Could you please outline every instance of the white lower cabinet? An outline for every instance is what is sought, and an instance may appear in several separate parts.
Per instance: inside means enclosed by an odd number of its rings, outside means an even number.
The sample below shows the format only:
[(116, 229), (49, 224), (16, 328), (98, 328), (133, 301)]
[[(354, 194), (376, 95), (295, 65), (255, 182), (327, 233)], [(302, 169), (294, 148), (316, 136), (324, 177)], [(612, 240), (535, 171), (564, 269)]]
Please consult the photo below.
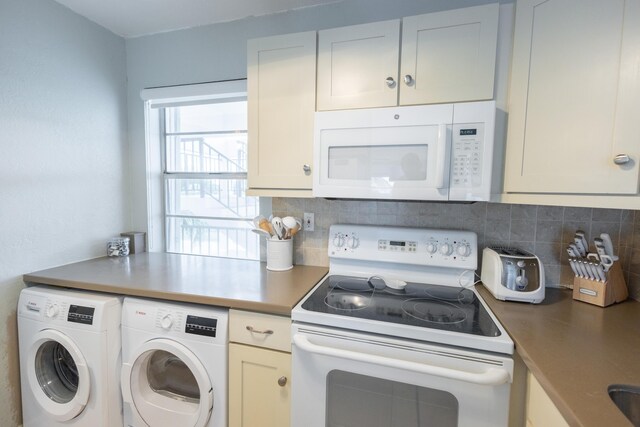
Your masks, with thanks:
[(569, 425), (536, 379), (529, 371), (527, 377), (526, 410), (526, 427), (568, 427)]
[(290, 427), (291, 368), (290, 337), (291, 320), (287, 317), (235, 310), (230, 310), (229, 327), (230, 344), (229, 353), (229, 427)]

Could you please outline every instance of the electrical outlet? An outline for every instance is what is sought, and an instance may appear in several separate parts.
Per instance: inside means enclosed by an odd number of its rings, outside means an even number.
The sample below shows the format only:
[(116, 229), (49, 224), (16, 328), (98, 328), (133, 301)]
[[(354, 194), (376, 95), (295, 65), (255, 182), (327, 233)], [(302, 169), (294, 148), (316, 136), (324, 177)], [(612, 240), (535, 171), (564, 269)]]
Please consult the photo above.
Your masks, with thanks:
[(314, 218), (314, 213), (306, 213), (305, 211), (304, 216), (304, 231), (314, 231), (314, 227), (315, 223)]

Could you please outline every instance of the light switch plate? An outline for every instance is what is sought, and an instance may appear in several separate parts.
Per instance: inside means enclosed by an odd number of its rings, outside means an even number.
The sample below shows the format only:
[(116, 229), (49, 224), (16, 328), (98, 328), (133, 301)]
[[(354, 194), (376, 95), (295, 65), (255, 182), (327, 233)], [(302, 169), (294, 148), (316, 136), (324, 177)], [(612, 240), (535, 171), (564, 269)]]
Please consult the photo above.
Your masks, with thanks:
[(304, 231), (314, 231), (315, 220), (314, 219), (314, 213), (306, 213), (305, 211), (304, 216)]

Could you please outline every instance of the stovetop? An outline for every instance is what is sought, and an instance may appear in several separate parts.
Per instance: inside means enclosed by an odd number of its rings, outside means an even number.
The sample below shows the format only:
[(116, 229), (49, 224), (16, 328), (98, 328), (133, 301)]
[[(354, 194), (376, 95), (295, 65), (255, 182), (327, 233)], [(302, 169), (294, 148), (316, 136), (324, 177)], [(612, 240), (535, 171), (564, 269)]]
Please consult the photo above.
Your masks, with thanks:
[(349, 318), (354, 318), (398, 324), (411, 327), (428, 328), (487, 337), (498, 337), (501, 333), (489, 314), (473, 291), (466, 288), (408, 282), (404, 289), (395, 289), (386, 287), (383, 279), (375, 277), (369, 279), (339, 275), (331, 275), (326, 278), (301, 305), (304, 310), (343, 317), (345, 321)]
[[(513, 343), (497, 320), (488, 309), (473, 287), (479, 252), (475, 233), (467, 231), (337, 224), (330, 227), (328, 250), (330, 262), (329, 275), (310, 292), (292, 311), (292, 320), (297, 323), (331, 328), (337, 333), (342, 329), (425, 342), (462, 347), (477, 350), (509, 354), (513, 353)], [(408, 282), (405, 287), (398, 286), (397, 280)]]

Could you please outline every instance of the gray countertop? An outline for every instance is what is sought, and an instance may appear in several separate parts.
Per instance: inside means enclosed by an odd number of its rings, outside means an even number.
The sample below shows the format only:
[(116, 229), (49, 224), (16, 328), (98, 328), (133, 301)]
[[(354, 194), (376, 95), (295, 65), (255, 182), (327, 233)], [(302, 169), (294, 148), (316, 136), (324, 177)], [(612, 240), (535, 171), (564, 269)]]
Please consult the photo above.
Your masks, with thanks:
[[(496, 301), (483, 286), (478, 286), (479, 291), (514, 341), (516, 350), (571, 426), (624, 426), (631, 425), (608, 397), (607, 388), (610, 384), (640, 384), (640, 303), (632, 300), (602, 308), (573, 300), (570, 290), (548, 289), (545, 301), (540, 305)], [(266, 270), (266, 264), (253, 261), (158, 253), (143, 253), (124, 257), (104, 257), (40, 271), (24, 275), (25, 282), (30, 282), (120, 294), (205, 304), (290, 316), (292, 307), (329, 271), (326, 267), (296, 266), (287, 272), (273, 272)]]
[(285, 315), (290, 315), (292, 307), (329, 271), (326, 267), (306, 266), (295, 266), (291, 271), (273, 272), (266, 269), (266, 263), (243, 260), (163, 253), (141, 253), (124, 257), (103, 257), (30, 273), (23, 276), (24, 282), (29, 282), (127, 295), (196, 303)]
[(608, 397), (607, 388), (610, 384), (631, 384), (640, 385), (640, 302), (629, 300), (604, 308), (573, 300), (571, 290), (551, 289), (547, 287), (545, 300), (541, 305), (498, 301), (482, 286), (477, 286), (478, 290), (514, 341), (516, 350), (570, 425), (575, 426), (628, 426), (632, 425)]

